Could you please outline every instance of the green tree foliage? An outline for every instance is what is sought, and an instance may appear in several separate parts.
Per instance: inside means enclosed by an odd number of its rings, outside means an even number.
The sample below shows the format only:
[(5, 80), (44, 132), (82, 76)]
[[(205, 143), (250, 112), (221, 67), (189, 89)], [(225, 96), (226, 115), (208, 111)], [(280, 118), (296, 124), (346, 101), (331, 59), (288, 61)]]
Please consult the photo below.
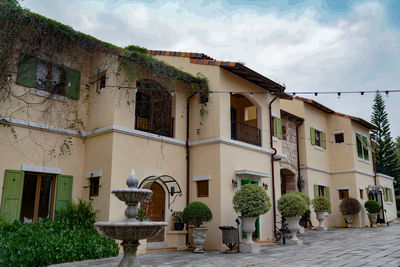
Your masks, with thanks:
[(397, 153), (396, 152), (396, 147), (391, 137), (390, 130), (390, 125), (388, 119), (388, 115), (385, 109), (385, 104), (381, 94), (378, 91), (374, 100), (373, 108), (373, 112), (371, 118), (372, 123), (377, 126), (377, 130), (371, 130), (371, 136), (372, 140), (376, 143), (375, 152), (376, 161), (377, 167), (377, 172), (385, 172), (389, 175), (395, 178), (397, 188), (400, 184), (400, 161)]
[(196, 227), (200, 227), (202, 223), (207, 222), (212, 220), (213, 216), (211, 211), (209, 207), (205, 204), (201, 202), (191, 202), (183, 211), (182, 217), (184, 222), (195, 226)]

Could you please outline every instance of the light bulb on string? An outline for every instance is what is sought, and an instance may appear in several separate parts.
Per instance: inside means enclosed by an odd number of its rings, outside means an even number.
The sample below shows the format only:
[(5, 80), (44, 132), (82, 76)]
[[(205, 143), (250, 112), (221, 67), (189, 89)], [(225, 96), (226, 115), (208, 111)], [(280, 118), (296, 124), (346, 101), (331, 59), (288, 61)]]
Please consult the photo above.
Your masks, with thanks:
[(361, 93), (362, 97), (364, 94), (363, 90)]
[(175, 91), (173, 89), (171, 92), (171, 96), (174, 96), (175, 95)]
[(134, 90), (134, 91), (136, 94), (138, 90), (139, 89), (135, 87)]
[(252, 91), (250, 94), (251, 99), (252, 97), (253, 99), (254, 94)]
[(389, 95), (389, 91), (385, 91), (386, 97), (390, 96)]
[(338, 98), (339, 100), (341, 96), (341, 92), (338, 92), (337, 94)]
[(318, 93), (316, 92), (313, 94), (316, 96), (318, 96)]
[(68, 87), (71, 87), (71, 82), (68, 82)]
[(212, 96), (213, 95), (213, 91), (210, 91), (209, 94), (209, 96)]

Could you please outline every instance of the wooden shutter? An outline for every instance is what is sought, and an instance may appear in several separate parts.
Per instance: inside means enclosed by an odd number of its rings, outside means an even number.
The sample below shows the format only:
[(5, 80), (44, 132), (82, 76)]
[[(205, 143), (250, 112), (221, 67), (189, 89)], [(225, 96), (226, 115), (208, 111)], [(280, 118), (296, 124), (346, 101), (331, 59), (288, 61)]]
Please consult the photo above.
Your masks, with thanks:
[[(325, 187), (325, 193), (326, 197), (330, 202), (330, 188), (329, 187)], [(331, 212), (331, 208), (327, 211), (330, 213)]]
[(24, 172), (16, 170), (6, 170), (5, 175), (3, 191), (1, 206), (1, 210), (0, 214), (4, 216), (8, 222), (12, 222), (19, 219), (22, 199), (23, 186), (24, 182)]
[(327, 148), (326, 143), (326, 134), (323, 132), (321, 132), (322, 146), (323, 149), (326, 149)]
[(66, 96), (73, 99), (79, 99), (80, 95), (80, 88), (81, 76), (81, 72), (79, 71), (67, 68), (65, 68), (66, 72)]
[(276, 136), (278, 139), (282, 139), (282, 122), (280, 118), (275, 118), (275, 120), (276, 126), (275, 124), (276, 132)]
[(33, 88), (35, 85), (36, 74), (37, 60), (33, 56), (25, 54), (20, 54), (19, 57), (18, 72), (17, 79), (16, 83), (21, 85), (27, 87)]
[(389, 189), (389, 201), (392, 202), (393, 202), (393, 190), (391, 189)]
[(57, 178), (57, 186), (56, 193), (55, 210), (56, 212), (61, 209), (67, 206), (72, 200), (72, 192), (73, 176), (62, 175), (58, 175)]
[(364, 136), (362, 136), (363, 145), (364, 151), (365, 149), (364, 154), (364, 158), (365, 160), (369, 160), (369, 154), (368, 149), (369, 149), (368, 145), (368, 141), (366, 137)]
[(314, 187), (314, 198), (319, 196), (319, 189), (317, 184), (315, 184)]
[(358, 157), (361, 158), (363, 158), (363, 154), (362, 150), (363, 142), (360, 134), (356, 133), (356, 140)]
[(314, 145), (315, 145), (315, 129), (311, 127), (310, 130), (310, 136), (311, 144)]
[(387, 200), (386, 188), (383, 188), (384, 201), (386, 202)]

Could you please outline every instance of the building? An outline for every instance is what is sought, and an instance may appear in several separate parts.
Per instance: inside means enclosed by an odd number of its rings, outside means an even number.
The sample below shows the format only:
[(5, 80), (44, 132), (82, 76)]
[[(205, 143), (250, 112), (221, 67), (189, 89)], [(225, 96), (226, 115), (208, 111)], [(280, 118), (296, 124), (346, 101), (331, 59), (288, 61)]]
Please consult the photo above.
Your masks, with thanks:
[[(396, 217), (396, 204), (394, 200), (393, 178), (383, 174), (375, 172), (373, 151), (370, 141), (369, 130), (376, 127), (360, 118), (339, 113), (328, 108), (313, 100), (301, 97), (295, 97), (291, 100), (281, 100), (281, 110), (284, 154), (288, 155), (288, 160), (281, 160), (281, 167), (289, 170), (281, 169), (282, 191), (299, 190), (294, 186), (299, 179), (298, 172), (304, 183), (304, 188), (299, 188), (305, 193), (309, 195), (311, 199), (316, 196), (324, 196), (330, 199), (332, 206), (331, 211), (326, 221), (327, 226), (346, 226), (339, 209), (339, 204), (344, 198), (351, 197), (359, 200), (362, 206), (367, 199), (376, 199), (381, 203), (386, 211), (380, 213), (381, 222), (393, 221)], [(363, 207), (360, 213), (353, 219), (353, 225), (360, 227), (368, 226), (369, 222), (366, 211)], [(372, 193), (371, 186), (376, 184), (382, 186), (380, 195), (375, 197)], [(293, 168), (295, 164), (290, 164), (291, 168), (287, 168), (287, 162), (298, 162), (297, 173)], [(313, 225), (317, 223), (314, 212), (312, 213)], [(290, 175), (286, 174), (290, 171)]]

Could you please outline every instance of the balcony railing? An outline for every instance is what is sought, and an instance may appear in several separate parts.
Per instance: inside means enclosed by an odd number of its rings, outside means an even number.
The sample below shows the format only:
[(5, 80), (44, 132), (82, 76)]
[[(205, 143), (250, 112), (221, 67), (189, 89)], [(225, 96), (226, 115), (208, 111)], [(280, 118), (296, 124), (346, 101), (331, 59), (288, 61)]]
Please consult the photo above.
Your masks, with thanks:
[(248, 143), (253, 145), (260, 146), (261, 146), (261, 131), (259, 128), (235, 121), (231, 121), (231, 139), (232, 139)]
[(174, 118), (168, 118), (156, 117), (146, 118), (138, 116), (136, 116), (135, 125), (135, 129), (163, 136), (174, 138)]

